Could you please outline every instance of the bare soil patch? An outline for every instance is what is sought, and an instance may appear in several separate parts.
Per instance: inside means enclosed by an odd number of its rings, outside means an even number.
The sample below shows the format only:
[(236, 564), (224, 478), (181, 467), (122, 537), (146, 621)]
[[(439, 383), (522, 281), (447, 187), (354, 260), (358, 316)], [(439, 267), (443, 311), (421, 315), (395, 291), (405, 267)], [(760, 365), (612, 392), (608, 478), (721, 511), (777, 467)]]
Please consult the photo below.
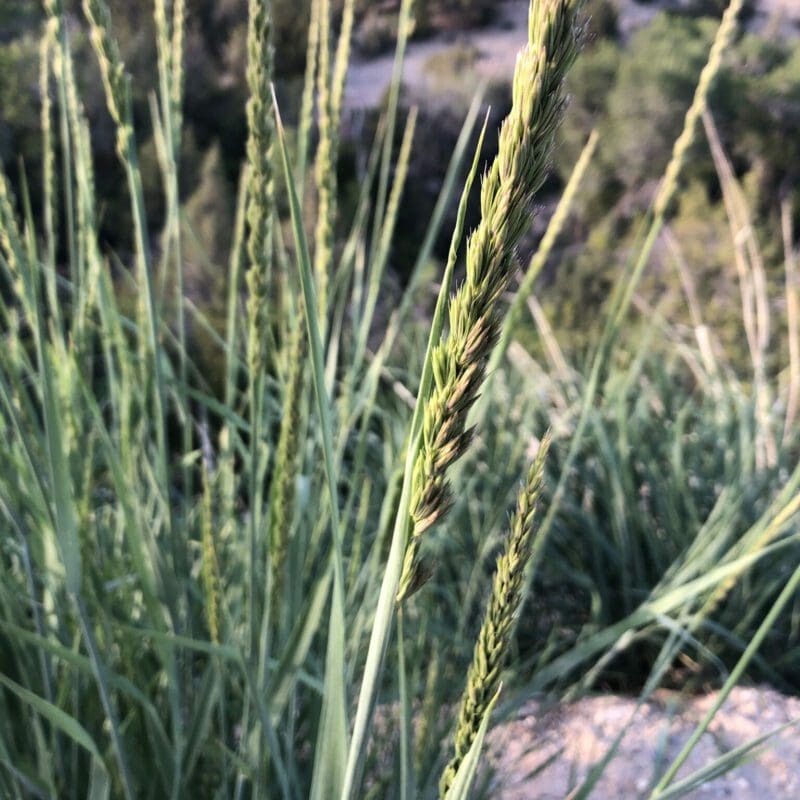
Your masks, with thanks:
[[(594, 764), (602, 758), (620, 730), (628, 728), (616, 758), (610, 764), (592, 796), (598, 798), (647, 798), (656, 774), (662, 774), (716, 699), (716, 694), (686, 699), (666, 692), (641, 708), (631, 721), (636, 703), (632, 698), (609, 696), (591, 697), (541, 714), (536, 703), (525, 705), (514, 720), (496, 727), (489, 737), (487, 753), (497, 772), (498, 785), (492, 795), (502, 800), (562, 800), (583, 779)], [(679, 773), (678, 779), (698, 770), (731, 750), (800, 717), (800, 698), (787, 697), (771, 689), (735, 688)], [(695, 789), (685, 797), (701, 800), (732, 798), (739, 800), (788, 800), (800, 797), (800, 726), (794, 725), (775, 738), (748, 763)]]

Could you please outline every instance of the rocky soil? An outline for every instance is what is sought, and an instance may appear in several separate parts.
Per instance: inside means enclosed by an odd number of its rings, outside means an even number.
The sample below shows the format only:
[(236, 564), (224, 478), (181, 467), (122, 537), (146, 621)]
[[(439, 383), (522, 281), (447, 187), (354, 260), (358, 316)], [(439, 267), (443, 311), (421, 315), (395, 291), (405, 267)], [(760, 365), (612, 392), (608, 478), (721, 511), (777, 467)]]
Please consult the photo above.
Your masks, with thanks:
[[(511, 80), (517, 53), (526, 41), (528, 0), (501, 0), (494, 24), (487, 27), (455, 33), (446, 33), (424, 40), (411, 42), (407, 50), (403, 83), (415, 94), (435, 94), (435, 75), (431, 75), (429, 64), (431, 58), (454, 46), (473, 48), (478, 56), (473, 67), (476, 79)], [(394, 54), (387, 53), (374, 58), (354, 58), (349, 71), (344, 103), (346, 109), (353, 111), (378, 107), (391, 81)], [(800, 0), (755, 0), (753, 16), (748, 23), (752, 29), (778, 30), (787, 35), (800, 35)], [(634, 0), (616, 0), (619, 13), (619, 25), (623, 38), (647, 24), (660, 9), (682, 10), (691, 6), (695, 0), (655, 0), (645, 3)]]
[[(715, 700), (715, 693), (687, 700), (671, 694), (662, 694), (635, 713), (635, 700), (609, 695), (589, 698), (542, 714), (535, 703), (522, 707), (514, 720), (496, 727), (489, 737), (487, 749), (499, 780), (492, 795), (500, 800), (563, 800), (604, 754), (620, 731), (627, 730), (619, 750), (591, 796), (603, 800), (631, 800), (648, 797), (655, 773), (669, 765)], [(787, 697), (771, 689), (735, 688), (680, 772), (677, 781), (734, 749), (789, 722), (800, 722), (800, 699)], [(793, 800), (800, 797), (800, 725), (795, 724), (773, 739), (750, 762), (693, 790), (685, 796), (697, 800)]]

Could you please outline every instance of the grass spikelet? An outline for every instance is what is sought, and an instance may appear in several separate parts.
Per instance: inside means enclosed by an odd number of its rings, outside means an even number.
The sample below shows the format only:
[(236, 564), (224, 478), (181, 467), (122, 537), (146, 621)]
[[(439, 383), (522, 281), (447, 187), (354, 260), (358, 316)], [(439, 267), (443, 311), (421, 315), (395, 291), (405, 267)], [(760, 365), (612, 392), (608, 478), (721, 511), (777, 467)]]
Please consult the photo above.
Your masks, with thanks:
[(300, 115), (298, 127), (298, 152), (296, 172), (298, 191), (302, 200), (305, 183), (310, 132), (313, 122), (314, 90), (319, 50), (320, 22), (320, 10), (321, 0), (311, 0), (308, 40), (306, 54), (306, 64)]
[(0, 162), (0, 253), (3, 257), (10, 271), (10, 277), (17, 295), (21, 299), (25, 311), (29, 318), (33, 319), (33, 298), (23, 272), (25, 261), (22, 236), (18, 225), (15, 210), (15, 198), (2, 165)]
[(332, 80), (331, 98), (332, 118), (334, 130), (337, 133), (341, 118), (342, 104), (343, 100), (350, 54), (350, 49), (355, 11), (355, 0), (345, 0), (342, 15), (340, 32), (337, 47)]
[(320, 0), (318, 12), (318, 100), (320, 127), (320, 139), (316, 160), (316, 180), (318, 195), (318, 211), (315, 235), (315, 278), (318, 291), (318, 304), (320, 311), (320, 327), (324, 337), (327, 327), (327, 315), (329, 304), (329, 286), (334, 258), (337, 206), (337, 166), (339, 147), (339, 128), (350, 50), (355, 8), (354, 0), (345, 0), (342, 12), (341, 26), (332, 70), (330, 54), (330, 0)]
[[(164, 59), (165, 63), (159, 64), (159, 69), (168, 72), (170, 69), (171, 55), (167, 50), (166, 45), (170, 45), (170, 33), (169, 10), (170, 0), (155, 0), (154, 5), (153, 16), (156, 32), (157, 49), (159, 60)], [(163, 124), (169, 124), (166, 119)]]
[(445, 797), (461, 764), (477, 735), (483, 719), (499, 689), (501, 673), (514, 629), (517, 614), (522, 602), (526, 570), (530, 560), (536, 508), (542, 485), (544, 466), (550, 444), (550, 437), (548, 433), (543, 439), (524, 486), (519, 493), (516, 508), (502, 555), (498, 558), (491, 595), (475, 648), (462, 699), (454, 739), (454, 753), (443, 773), (440, 783), (440, 796)]
[(270, 506), (270, 545), (272, 549), (273, 593), (278, 597), (284, 585), (282, 579), (288, 546), (289, 536), (294, 515), (296, 479), (299, 461), (298, 455), (302, 449), (299, 441), (302, 429), (301, 410), (301, 397), (304, 379), (304, 367), (306, 352), (306, 338), (302, 320), (299, 318), (292, 333), (288, 348), (288, 359), (289, 371), (276, 456), (275, 475)]
[(109, 112), (115, 124), (117, 152), (124, 164), (129, 159), (129, 149), (133, 134), (130, 111), (131, 97), (130, 83), (116, 42), (110, 34), (111, 21), (109, 8), (103, 0), (84, 0), (83, 7), (85, 15), (90, 27), (90, 37), (97, 56)]
[(249, 371), (250, 439), (249, 490), (251, 504), (248, 529), (249, 547), (248, 572), (248, 605), (250, 618), (251, 650), (256, 650), (258, 631), (256, 588), (260, 550), (258, 540), (263, 495), (259, 478), (261, 462), (260, 448), (261, 438), (262, 390), (267, 354), (266, 350), (273, 225), (273, 195), (272, 150), (274, 139), (274, 127), (271, 109), (272, 52), (271, 33), (271, 5), (269, 0), (250, 0), (247, 43), (247, 78), (250, 94), (247, 106), (248, 135), (247, 146), (248, 168), (247, 211), (249, 268), (246, 275), (248, 293), (247, 306), (247, 362)]
[[(171, 52), (172, 63), (171, 68), (172, 81), (171, 88), (171, 105), (173, 116), (173, 128), (175, 135), (179, 137), (182, 126), (182, 110), (184, 81), (185, 77), (184, 68), (185, 37), (186, 15), (185, 0), (174, 0), (172, 23)], [(178, 142), (173, 142), (177, 150)]]
[(270, 0), (250, 0), (247, 46), (247, 78), (250, 94), (247, 106), (248, 133), (247, 150), (249, 170), (247, 221), (249, 226), (248, 243), (249, 269), (247, 274), (248, 298), (248, 362), (252, 381), (262, 372), (266, 358), (264, 345), (265, 339), (269, 275), (272, 251), (272, 208), (273, 180), (271, 156), (274, 136), (271, 108), (272, 54)]
[(500, 320), (496, 306), (515, 269), (515, 247), (530, 222), (529, 201), (542, 184), (564, 102), (563, 79), (576, 54), (578, 34), (575, 16), (581, 3), (574, 0), (533, 0), (530, 7), (529, 43), (519, 55), (514, 77), (512, 110), (501, 128), (498, 154), (483, 183), (481, 197), (482, 220), (467, 244), (467, 278), (451, 301), (449, 312), (449, 331), (432, 352), (433, 386), (425, 407), (420, 448), (414, 464), (410, 507), (411, 531), (397, 597), (400, 602), (418, 588), (425, 575), (418, 554), (420, 537), (447, 513), (451, 503), (446, 471), (468, 448), (472, 432), (466, 428), (467, 416), (484, 380), (486, 364), (498, 335)]
[(207, 624), (212, 642), (218, 644), (220, 640), (219, 631), (219, 572), (213, 527), (212, 495), (207, 464), (204, 460), (202, 488), (201, 527), (202, 559), (202, 576)]
[(55, 214), (56, 171), (52, 124), (52, 104), (50, 86), (50, 76), (54, 45), (56, 41), (58, 25), (57, 19), (51, 16), (47, 20), (44, 34), (40, 43), (40, 63), (39, 88), (41, 105), (40, 114), (42, 137), (43, 205), (44, 226), (47, 255), (47, 287), (52, 313), (56, 314), (58, 310), (55, 286), (56, 212)]
[[(80, 254), (78, 271), (86, 291), (79, 293), (77, 312), (74, 319), (74, 339), (77, 344), (83, 341), (89, 321), (89, 311), (95, 304), (100, 282), (99, 272), (102, 268), (102, 259), (99, 252), (96, 225), (96, 192), (89, 123), (79, 95), (75, 77), (73, 60), (67, 44), (59, 35), (60, 18), (50, 18), (50, 24), (54, 23), (54, 34), (58, 37), (53, 43), (53, 66), (61, 85), (71, 143), (76, 187), (74, 220), (77, 224), (77, 232), (75, 236)], [(128, 370), (127, 360), (122, 359), (121, 369)], [(70, 176), (65, 174), (65, 182)], [(101, 313), (107, 311), (101, 307)]]
[(702, 71), (695, 92), (693, 102), (686, 114), (684, 126), (680, 135), (674, 144), (671, 158), (652, 208), (657, 219), (665, 216), (676, 190), (679, 177), (683, 169), (688, 152), (694, 142), (702, 114), (706, 110), (708, 97), (711, 87), (721, 67), (723, 54), (729, 49), (737, 29), (737, 19), (743, 5), (743, 0), (731, 0), (724, 14), (709, 54), (709, 58)]
[(318, 72), (317, 81), (319, 125), (320, 138), (316, 155), (315, 174), (318, 198), (317, 219), (315, 230), (314, 269), (321, 332), (324, 339), (327, 327), (328, 287), (334, 247), (335, 199), (337, 189), (336, 172), (336, 160), (337, 146), (334, 125), (331, 86), (330, 51), (330, 0), (321, 0), (320, 7)]

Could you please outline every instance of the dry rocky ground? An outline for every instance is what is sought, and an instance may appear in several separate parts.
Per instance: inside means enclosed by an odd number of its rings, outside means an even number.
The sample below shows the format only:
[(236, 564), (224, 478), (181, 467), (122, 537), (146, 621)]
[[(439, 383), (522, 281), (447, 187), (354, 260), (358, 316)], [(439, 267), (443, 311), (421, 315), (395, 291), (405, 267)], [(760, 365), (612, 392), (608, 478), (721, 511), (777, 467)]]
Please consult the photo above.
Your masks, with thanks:
[[(435, 75), (431, 74), (431, 59), (454, 46), (473, 49), (477, 57), (471, 68), (475, 87), (482, 80), (509, 80), (513, 72), (517, 53), (526, 41), (529, 0), (500, 0), (494, 25), (456, 33), (446, 32), (422, 41), (411, 41), (407, 50), (404, 71), (404, 84), (413, 94), (437, 94)], [(348, 111), (378, 107), (391, 81), (394, 56), (392, 51), (379, 56), (368, 58), (354, 58), (349, 70), (344, 105)], [(800, 0), (756, 0), (751, 4), (753, 13), (748, 23), (751, 29), (774, 32), (797, 36), (800, 32)], [(649, 23), (659, 10), (679, 10), (692, 7), (696, 0), (655, 0), (645, 3), (634, 0), (614, 0), (619, 13), (619, 25), (623, 38)]]
[[(627, 731), (617, 754), (591, 796), (601, 800), (646, 798), (653, 784), (654, 771), (669, 765), (717, 697), (713, 694), (687, 699), (664, 693), (640, 709), (631, 720), (636, 704), (633, 699), (614, 696), (588, 698), (541, 714), (535, 702), (522, 707), (514, 719), (496, 727), (490, 735), (487, 750), (499, 781), (492, 795), (500, 800), (563, 800), (603, 755), (621, 730)], [(735, 748), (792, 721), (800, 722), (800, 698), (789, 698), (771, 689), (735, 688), (678, 775), (678, 781)], [(800, 725), (795, 724), (773, 739), (750, 762), (706, 783), (684, 796), (698, 800), (793, 800), (800, 797)]]

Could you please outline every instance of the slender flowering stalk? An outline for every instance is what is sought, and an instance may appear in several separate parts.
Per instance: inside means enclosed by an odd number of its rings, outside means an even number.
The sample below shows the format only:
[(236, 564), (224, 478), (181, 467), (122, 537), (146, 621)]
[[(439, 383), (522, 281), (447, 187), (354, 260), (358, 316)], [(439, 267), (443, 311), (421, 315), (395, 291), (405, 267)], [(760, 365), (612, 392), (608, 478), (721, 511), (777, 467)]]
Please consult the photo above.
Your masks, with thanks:
[(270, 544), (272, 552), (272, 566), (274, 578), (273, 595), (277, 598), (285, 585), (282, 578), (288, 547), (289, 535), (294, 514), (296, 481), (301, 447), (299, 440), (302, 428), (301, 411), (301, 397), (303, 385), (306, 350), (306, 338), (302, 320), (298, 320), (292, 333), (288, 348), (289, 370), (275, 464), (275, 479), (270, 507)]
[(47, 289), (52, 313), (57, 321), (59, 311), (57, 299), (55, 265), (56, 237), (56, 222), (57, 216), (55, 210), (56, 178), (55, 157), (52, 126), (52, 106), (50, 86), (51, 65), (54, 57), (54, 50), (57, 45), (58, 19), (51, 15), (47, 20), (45, 32), (40, 44), (40, 92), (41, 108), (40, 112), (42, 136), (43, 206), (45, 236), (47, 251)]
[(271, 156), (274, 136), (271, 108), (272, 53), (271, 32), (271, 12), (269, 0), (249, 0), (248, 54), (247, 77), (250, 94), (247, 106), (248, 130), (247, 152), (249, 167), (248, 205), (247, 209), (249, 270), (247, 274), (249, 335), (248, 340), (248, 363), (252, 380), (263, 370), (266, 357), (264, 345), (265, 339), (269, 273), (272, 253), (272, 235), (273, 213), (272, 209), (273, 181)]
[(305, 185), (309, 138), (313, 120), (314, 92), (319, 47), (320, 25), (320, 10), (321, 0), (311, 0), (308, 41), (306, 55), (306, 66), (298, 132), (298, 155), (296, 173), (296, 179), (298, 191), (302, 200)]
[[(173, 5), (172, 0), (154, 0), (154, 18), (156, 31), (161, 111), (165, 153), (163, 163), (166, 210), (164, 234), (164, 261), (172, 260), (175, 283), (175, 309), (178, 338), (178, 374), (180, 381), (178, 396), (182, 407), (188, 407), (187, 390), (188, 382), (187, 332), (184, 298), (185, 284), (180, 217), (179, 175), (180, 153), (180, 110), (181, 106), (184, 34), (180, 29), (184, 24), (182, 3)], [(183, 421), (182, 452), (191, 452), (193, 443), (191, 421), (185, 417)], [(184, 463), (182, 478), (184, 499), (193, 496), (192, 468)]]
[(15, 289), (18, 296), (26, 296), (21, 288), (22, 284), (22, 265), (24, 261), (22, 239), (16, 219), (14, 206), (15, 200), (13, 193), (1, 164), (0, 165), (0, 251), (10, 268), (12, 276), (15, 282)]
[[(171, 47), (170, 22), (171, 0), (155, 0), (153, 13), (156, 35), (159, 74), (169, 75), (171, 71)], [(170, 124), (170, 119), (163, 119), (165, 127)]]
[(449, 330), (432, 352), (433, 386), (425, 404), (420, 446), (413, 469), (410, 508), (410, 535), (397, 597), (403, 601), (425, 581), (426, 572), (419, 559), (420, 537), (449, 511), (451, 500), (446, 470), (467, 450), (472, 434), (466, 427), (467, 416), (483, 382), (486, 365), (499, 331), (498, 301), (509, 284), (515, 268), (515, 247), (530, 223), (530, 201), (543, 182), (555, 132), (564, 105), (563, 78), (576, 56), (578, 37), (575, 14), (582, 3), (578, 0), (531, 0), (528, 44), (518, 57), (513, 86), (513, 107), (501, 130), (498, 155), (484, 180), (481, 195), (482, 220), (467, 245), (467, 277), (450, 303)]
[(249, 267), (246, 278), (248, 293), (247, 315), (248, 321), (247, 356), (249, 375), (248, 385), (251, 429), (249, 479), (250, 511), (248, 529), (249, 549), (247, 590), (250, 631), (250, 651), (256, 652), (258, 639), (257, 589), (262, 488), (260, 483), (262, 394), (267, 353), (266, 348), (268, 320), (267, 315), (272, 252), (273, 200), (272, 150), (274, 139), (274, 129), (271, 107), (272, 54), (271, 31), (271, 0), (250, 0), (247, 46), (248, 59), (247, 74), (250, 96), (247, 106), (248, 134), (247, 148), (248, 166), (247, 214)]
[(330, 274), (334, 260), (335, 232), (337, 212), (337, 189), (336, 170), (339, 148), (339, 130), (354, 18), (355, 0), (345, 0), (342, 12), (341, 27), (332, 69), (330, 54), (330, 0), (320, 0), (319, 19), (318, 99), (320, 126), (320, 139), (316, 162), (316, 179), (318, 191), (318, 214), (315, 235), (315, 278), (318, 289), (318, 301), (321, 329), (324, 337), (327, 327), (327, 314), (330, 303), (329, 292)]
[(543, 439), (525, 484), (518, 496), (517, 505), (502, 555), (498, 558), (491, 595), (476, 645), (461, 703), (454, 739), (454, 752), (440, 780), (440, 796), (445, 797), (481, 726), (482, 721), (499, 689), (501, 674), (514, 630), (518, 612), (523, 600), (526, 570), (530, 561), (536, 508), (542, 485), (544, 466), (550, 444), (549, 433)]
[[(142, 338), (143, 347), (150, 346), (158, 394), (163, 394), (160, 372), (159, 341), (157, 329), (156, 306), (152, 279), (150, 247), (141, 181), (137, 160), (137, 151), (133, 120), (131, 81), (121, 57), (117, 43), (111, 34), (111, 16), (106, 0), (83, 0), (83, 10), (90, 28), (90, 38), (98, 60), (108, 111), (115, 124), (115, 139), (117, 154), (126, 171), (136, 234), (136, 253), (140, 280), (143, 290), (140, 294), (138, 306), (139, 324), (142, 331), (147, 331), (147, 337)], [(157, 414), (161, 415), (164, 399), (160, 396), (156, 396)], [(66, 69), (68, 60), (66, 52), (61, 52), (61, 58)]]
[(178, 154), (180, 147), (180, 136), (183, 118), (182, 111), (184, 81), (185, 77), (184, 70), (185, 35), (186, 15), (185, 0), (175, 0), (173, 8), (171, 47), (171, 74), (172, 78), (171, 91), (171, 106), (173, 117), (174, 145)]
[(130, 111), (131, 95), (130, 82), (116, 42), (111, 35), (111, 22), (109, 8), (103, 0), (84, 0), (83, 4), (84, 12), (89, 23), (91, 40), (97, 55), (109, 112), (115, 124), (117, 152), (124, 164), (128, 161), (133, 133), (133, 129)]
[(338, 132), (339, 125), (341, 121), (342, 106), (346, 81), (347, 71), (350, 58), (350, 50), (355, 11), (355, 0), (345, 0), (342, 15), (341, 27), (337, 47), (332, 79), (331, 98), (332, 117), (334, 132)]
[(220, 583), (219, 570), (213, 524), (212, 493), (210, 484), (208, 464), (204, 461), (202, 473), (201, 536), (202, 554), (202, 560), (201, 571), (204, 594), (206, 619), (212, 643), (218, 644), (220, 640)]
[(81, 274), (83, 262), (80, 254), (76, 234), (73, 184), (80, 178), (75, 173), (70, 157), (71, 141), (72, 136), (68, 116), (66, 92), (66, 78), (63, 69), (68, 60), (68, 37), (61, 0), (44, 0), (43, 5), (47, 20), (44, 36), (51, 39), (51, 55), (56, 94), (58, 101), (57, 117), (59, 125), (58, 136), (60, 147), (60, 184), (63, 200), (62, 213), (55, 216), (62, 218), (68, 256), (70, 280), (76, 285), (85, 279)]
[[(579, 452), (600, 381), (602, 372), (610, 357), (624, 318), (630, 308), (633, 298), (678, 189), (679, 180), (684, 168), (687, 155), (695, 139), (702, 113), (707, 106), (708, 96), (721, 67), (724, 54), (729, 47), (738, 29), (737, 20), (743, 6), (743, 0), (730, 0), (714, 39), (707, 63), (703, 69), (691, 104), (685, 116), (682, 132), (673, 147), (673, 152), (653, 204), (651, 221), (641, 248), (617, 286), (610, 300), (606, 325), (595, 353), (583, 395), (582, 404), (569, 449), (546, 517), (542, 523), (542, 533), (537, 540), (537, 551), (546, 542), (567, 487), (568, 478)], [(536, 562), (539, 556), (538, 552), (533, 555)]]
[(701, 118), (707, 107), (709, 93), (722, 65), (723, 56), (729, 49), (737, 30), (737, 19), (745, 0), (731, 0), (724, 14), (710, 52), (708, 60), (701, 73), (695, 92), (693, 101), (686, 115), (682, 132), (674, 144), (671, 158), (654, 201), (653, 210), (656, 218), (664, 217), (676, 192), (678, 181), (686, 161), (687, 156), (695, 139)]
[[(110, 12), (106, 0), (83, 0), (83, 10), (90, 27), (90, 36), (99, 64), (109, 112), (115, 123), (117, 152), (126, 172), (131, 204), (136, 245), (136, 255), (141, 286), (138, 306), (139, 328), (146, 333), (141, 339), (143, 357), (142, 362), (146, 377), (153, 376), (153, 409), (158, 447), (158, 475), (163, 496), (169, 497), (169, 471), (168, 467), (165, 418), (166, 404), (164, 378), (162, 373), (158, 313), (151, 266), (151, 251), (133, 121), (132, 93), (130, 77), (127, 73), (117, 45), (110, 32)], [(174, 565), (180, 563), (177, 539), (172, 539), (172, 556)], [(166, 503), (166, 524), (171, 532), (173, 524), (171, 505)]]
[(337, 189), (336, 172), (336, 162), (337, 145), (334, 127), (331, 87), (330, 46), (330, 0), (320, 0), (319, 51), (317, 84), (320, 139), (316, 155), (315, 172), (317, 191), (317, 219), (315, 231), (314, 269), (321, 330), (323, 338), (327, 329), (328, 289), (334, 247), (335, 199)]
[(4, 170), (2, 162), (0, 162), (0, 255), (4, 259), (9, 270), (14, 293), (20, 298), (24, 315), (30, 321), (35, 320), (36, 308), (36, 294), (34, 289), (25, 249), (23, 233), (17, 220), (16, 199), (8, 178)]

